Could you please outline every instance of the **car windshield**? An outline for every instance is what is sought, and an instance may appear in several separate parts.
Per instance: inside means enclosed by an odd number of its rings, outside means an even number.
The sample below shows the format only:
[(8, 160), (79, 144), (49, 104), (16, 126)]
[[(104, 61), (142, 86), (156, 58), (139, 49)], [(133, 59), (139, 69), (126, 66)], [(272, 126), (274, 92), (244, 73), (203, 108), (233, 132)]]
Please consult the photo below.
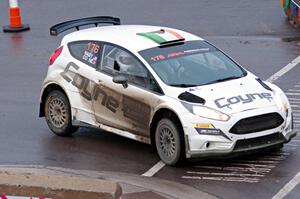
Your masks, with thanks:
[(191, 87), (215, 83), (240, 78), (246, 75), (246, 71), (239, 66), (231, 59), (215, 47), (204, 41), (194, 41), (184, 42), (166, 46), (157, 47), (145, 50), (139, 52), (143, 58), (147, 61), (161, 79), (164, 82), (168, 85), (178, 87)]

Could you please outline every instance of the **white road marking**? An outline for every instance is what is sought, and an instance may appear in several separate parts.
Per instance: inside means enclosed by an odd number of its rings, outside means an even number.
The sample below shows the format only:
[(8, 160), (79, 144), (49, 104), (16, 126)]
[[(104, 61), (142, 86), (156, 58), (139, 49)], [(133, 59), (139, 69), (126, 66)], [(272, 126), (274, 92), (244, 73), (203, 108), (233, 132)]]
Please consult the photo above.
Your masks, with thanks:
[(230, 166), (226, 167), (214, 166), (194, 166), (197, 168), (207, 169), (211, 169), (227, 171), (235, 171), (246, 172), (263, 173), (267, 173), (271, 171), (271, 169), (269, 168), (253, 168), (237, 167), (232, 167)]
[(298, 64), (300, 63), (300, 56), (298, 56), (298, 57), (294, 59), (291, 63), (288, 64), (280, 70), (273, 75), (267, 79), (267, 81), (272, 82), (273, 82), (279, 78), (292, 69)]
[(289, 100), (291, 100), (300, 101), (300, 99), (298, 98), (291, 98), (290, 96)]
[(294, 139), (293, 139), (289, 142), (291, 143), (296, 142), (300, 142), (300, 140)]
[(289, 143), (285, 145), (287, 146), (296, 147), (300, 147), (300, 145)]
[(300, 93), (290, 92), (285, 92), (286, 95), (291, 96), (299, 96), (300, 94)]
[(274, 165), (270, 165), (256, 164), (249, 164), (235, 163), (231, 163), (230, 165), (236, 166), (234, 165), (239, 166), (253, 167), (252, 168), (254, 167), (267, 168), (274, 168), (275, 166)]
[(228, 173), (222, 173), (206, 172), (202, 172), (190, 171), (185, 172), (189, 174), (205, 175), (212, 175), (227, 176), (231, 176), (246, 177), (263, 177), (266, 175), (258, 174), (254, 174), (238, 173), (234, 172)]
[(161, 161), (160, 161), (157, 163), (151, 168), (146, 172), (143, 174), (141, 175), (147, 177), (151, 177), (165, 166), (165, 165), (166, 164)]
[(276, 157), (274, 156), (275, 157), (269, 156), (265, 156), (267, 157), (260, 158), (260, 160), (276, 160), (274, 161), (278, 160), (276, 161), (281, 161), (285, 159), (287, 157), (281, 156)]
[(245, 163), (255, 163), (270, 164), (278, 163), (282, 160), (274, 160), (276, 161), (272, 160), (261, 160), (263, 161), (257, 160), (249, 160), (245, 161), (240, 161), (238, 162)]
[(291, 140), (294, 141), (300, 141), (300, 136), (299, 135), (297, 136), (293, 139)]
[(300, 104), (300, 101), (297, 101), (289, 100), (291, 104)]
[(288, 89), (288, 91), (293, 92), (300, 92), (300, 90), (296, 89)]
[(281, 151), (279, 152), (269, 153), (272, 155), (279, 155), (288, 156), (291, 154), (288, 152)]
[(259, 182), (259, 179), (257, 178), (248, 178), (232, 177), (208, 177), (192, 176), (182, 176), (181, 178), (185, 179), (202, 180), (206, 180), (223, 181), (238, 182), (242, 182), (255, 183)]
[(299, 184), (300, 180), (300, 171), (299, 171), (296, 176), (285, 185), (272, 199), (281, 199), (285, 197), (290, 192)]

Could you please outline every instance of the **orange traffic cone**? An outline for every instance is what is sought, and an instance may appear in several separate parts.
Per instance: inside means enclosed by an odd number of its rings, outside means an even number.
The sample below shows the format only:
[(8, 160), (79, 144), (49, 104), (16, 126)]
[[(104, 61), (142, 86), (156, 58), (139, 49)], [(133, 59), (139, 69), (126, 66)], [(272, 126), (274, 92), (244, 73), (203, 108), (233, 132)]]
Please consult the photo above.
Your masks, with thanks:
[(9, 9), (10, 17), (10, 25), (6, 26), (3, 27), (3, 31), (6, 32), (18, 32), (30, 30), (30, 28), (28, 24), (22, 24), (21, 19), (20, 13), (20, 9), (18, 5), (18, 0), (9, 0), (10, 10)]

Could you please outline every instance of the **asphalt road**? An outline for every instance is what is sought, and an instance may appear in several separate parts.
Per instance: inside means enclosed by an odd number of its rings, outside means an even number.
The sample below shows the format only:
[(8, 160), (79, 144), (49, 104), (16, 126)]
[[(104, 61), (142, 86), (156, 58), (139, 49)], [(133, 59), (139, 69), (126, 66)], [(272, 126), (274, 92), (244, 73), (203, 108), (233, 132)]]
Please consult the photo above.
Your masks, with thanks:
[[(160, 160), (152, 150), (150, 146), (105, 132), (99, 130), (83, 128), (71, 138), (63, 138), (52, 135), (43, 118), (38, 118), (39, 98), (40, 87), (47, 70), (48, 57), (59, 45), (62, 36), (56, 37), (49, 37), (49, 26), (67, 20), (89, 16), (106, 15), (120, 16), (122, 24), (144, 24), (169, 26), (192, 32), (207, 39), (222, 49), (246, 68), (264, 79), (266, 79), (289, 63), (300, 54), (300, 46), (295, 42), (282, 42), (282, 37), (295, 37), (300, 35), (300, 30), (296, 30), (287, 23), (278, 1), (268, 0), (261, 1), (257, 0), (224, 1), (214, 0), (192, 0), (186, 1), (174, 0), (162, 1), (114, 0), (94, 0), (84, 1), (76, 0), (50, 1), (33, 0), (20, 2), (23, 22), (31, 25), (31, 31), (18, 34), (10, 34), (0, 33), (0, 147), (0, 164), (23, 164), (57, 166), (66, 168), (118, 172), (141, 175)], [(222, 198), (270, 198), (278, 192), (284, 185), (296, 175), (300, 167), (300, 136), (294, 141), (279, 151), (229, 160), (213, 160), (202, 162), (189, 163), (179, 168), (165, 167), (153, 177), (182, 183), (210, 193)], [(299, 97), (300, 69), (296, 67), (274, 82), (288, 92), (295, 110), (300, 111), (297, 101)], [(0, 6), (0, 25), (8, 25), (8, 0)], [(287, 197), (296, 199), (300, 193), (300, 189), (298, 185)]]

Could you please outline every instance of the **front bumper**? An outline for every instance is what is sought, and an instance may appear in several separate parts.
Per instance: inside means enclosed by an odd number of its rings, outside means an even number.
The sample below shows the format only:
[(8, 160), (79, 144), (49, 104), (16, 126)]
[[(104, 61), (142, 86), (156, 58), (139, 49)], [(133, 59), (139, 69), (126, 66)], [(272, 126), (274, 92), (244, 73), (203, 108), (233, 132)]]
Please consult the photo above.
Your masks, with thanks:
[[(239, 153), (261, 150), (274, 147), (289, 142), (297, 133), (293, 128), (291, 112), (287, 117), (284, 112), (277, 112), (279, 114), (284, 118), (284, 122), (278, 127), (251, 133), (243, 134), (236, 134), (230, 133), (230, 129), (235, 123), (241, 119), (264, 114), (269, 113), (276, 112), (274, 107), (267, 107), (265, 108), (252, 110), (244, 112), (240, 114), (233, 115), (229, 121), (225, 122), (221, 122), (209, 120), (203, 120), (199, 121), (199, 117), (193, 117), (189, 116), (189, 122), (184, 126), (186, 149), (186, 157), (189, 158), (201, 157), (224, 156)], [(196, 123), (210, 123), (217, 129), (221, 130), (223, 134), (221, 135), (204, 135), (197, 132), (198, 129), (195, 129), (192, 124)], [(182, 115), (180, 115), (187, 120), (188, 114), (186, 118)]]
[(228, 144), (228, 149), (224, 148), (225, 145), (221, 145), (224, 147), (221, 149), (217, 149), (215, 148), (211, 150), (207, 149), (208, 150), (188, 150), (186, 154), (187, 158), (199, 158), (222, 156), (222, 157), (226, 156), (230, 156), (234, 154), (239, 154), (253, 152), (270, 148), (286, 143), (288, 143), (291, 139), (297, 135), (296, 131), (292, 130), (286, 134), (286, 136), (279, 132), (259, 137), (252, 138), (240, 140), (238, 140), (234, 143), (230, 144)]

